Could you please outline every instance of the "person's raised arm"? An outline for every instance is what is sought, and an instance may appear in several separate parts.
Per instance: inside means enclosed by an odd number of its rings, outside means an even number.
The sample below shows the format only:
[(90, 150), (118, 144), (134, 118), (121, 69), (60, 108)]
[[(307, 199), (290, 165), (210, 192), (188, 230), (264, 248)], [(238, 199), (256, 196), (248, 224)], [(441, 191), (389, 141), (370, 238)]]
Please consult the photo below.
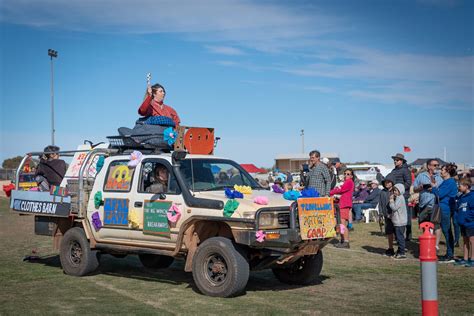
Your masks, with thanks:
[[(152, 114), (149, 114), (151, 107), (150, 108), (151, 101), (152, 99), (149, 90), (143, 102), (139, 108), (138, 111), (139, 115), (145, 116), (149, 116)], [(151, 90), (151, 88), (148, 89)]]

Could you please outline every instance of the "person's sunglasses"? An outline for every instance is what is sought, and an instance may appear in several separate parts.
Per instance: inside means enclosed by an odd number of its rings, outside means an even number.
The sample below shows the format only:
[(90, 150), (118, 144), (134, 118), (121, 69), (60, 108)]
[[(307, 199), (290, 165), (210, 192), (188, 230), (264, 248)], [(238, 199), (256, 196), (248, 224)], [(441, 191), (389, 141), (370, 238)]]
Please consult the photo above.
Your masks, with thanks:
[(344, 175), (349, 176), (353, 175), (350, 173), (344, 173)]
[(394, 159), (394, 162), (401, 161), (401, 159)]
[(432, 164), (431, 166), (435, 167), (439, 167), (439, 164)]

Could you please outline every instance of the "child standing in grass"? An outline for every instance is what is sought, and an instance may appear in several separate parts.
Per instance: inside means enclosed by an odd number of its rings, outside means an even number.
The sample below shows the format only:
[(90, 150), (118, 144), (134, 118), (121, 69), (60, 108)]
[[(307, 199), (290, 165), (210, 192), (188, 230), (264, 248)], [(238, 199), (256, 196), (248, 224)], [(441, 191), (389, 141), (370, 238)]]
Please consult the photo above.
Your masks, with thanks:
[(400, 183), (395, 185), (393, 189), (393, 193), (390, 197), (390, 201), (389, 205), (392, 212), (390, 216), (392, 222), (395, 229), (395, 234), (398, 245), (398, 249), (396, 255), (393, 257), (396, 259), (406, 259), (405, 248), (405, 233), (407, 222), (407, 211), (406, 206), (405, 199), (403, 195), (405, 193), (405, 189), (403, 184)]
[(456, 214), (458, 222), (461, 228), (461, 232), (463, 239), (464, 247), (463, 245), (464, 254), (463, 259), (455, 261), (455, 265), (464, 265), (467, 267), (474, 267), (474, 198), (474, 194), (470, 191), (471, 183), (470, 178), (462, 178), (459, 182), (459, 191), (461, 194), (457, 201), (457, 214)]

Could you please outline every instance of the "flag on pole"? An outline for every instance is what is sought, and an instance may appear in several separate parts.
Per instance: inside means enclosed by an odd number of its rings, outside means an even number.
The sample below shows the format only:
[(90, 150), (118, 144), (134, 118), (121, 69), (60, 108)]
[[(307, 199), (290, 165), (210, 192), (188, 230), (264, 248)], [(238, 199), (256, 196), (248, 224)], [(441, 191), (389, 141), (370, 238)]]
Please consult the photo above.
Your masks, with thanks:
[(411, 152), (411, 148), (408, 146), (403, 146), (403, 151), (406, 152)]

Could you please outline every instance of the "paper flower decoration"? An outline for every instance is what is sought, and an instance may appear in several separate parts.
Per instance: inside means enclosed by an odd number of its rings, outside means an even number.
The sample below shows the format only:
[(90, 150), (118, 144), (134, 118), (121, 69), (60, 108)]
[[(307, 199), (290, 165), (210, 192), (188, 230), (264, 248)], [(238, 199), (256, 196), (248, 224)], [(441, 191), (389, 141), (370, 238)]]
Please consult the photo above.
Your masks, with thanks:
[(239, 192), (243, 194), (252, 194), (252, 188), (250, 186), (246, 186), (242, 185), (243, 186), (235, 185), (234, 186), (234, 190)]
[(239, 202), (238, 201), (234, 199), (231, 199), (227, 201), (224, 207), (223, 215), (226, 217), (231, 217), (232, 215), (238, 207), (239, 206)]
[(301, 197), (319, 197), (320, 195), (318, 191), (313, 188), (305, 188), (301, 193)]
[(267, 197), (263, 196), (256, 196), (254, 199), (254, 203), (261, 205), (267, 205), (269, 201)]
[(340, 229), (340, 234), (343, 235), (345, 233), (346, 229), (345, 225), (344, 224), (340, 224), (339, 231)]
[(11, 196), (11, 191), (15, 189), (15, 185), (12, 183), (11, 183), (7, 185), (3, 185), (3, 190), (8, 198), (9, 197)]
[(292, 191), (288, 191), (283, 194), (284, 199), (289, 200), (297, 200), (299, 196), (300, 198), (301, 193), (298, 191), (290, 190)]
[(256, 241), (261, 243), (265, 240), (266, 236), (265, 232), (261, 231), (263, 230), (258, 230), (260, 231), (257, 231), (255, 235), (256, 237)]
[(274, 184), (273, 183), (272, 188), (273, 192), (282, 194), (284, 193), (284, 189), (279, 186), (280, 185)]
[(227, 198), (232, 199), (239, 198), (243, 198), (243, 194), (240, 192), (226, 188), (225, 190), (225, 194)]
[(130, 224), (133, 229), (139, 229), (142, 223), (141, 218), (138, 211), (134, 209), (133, 209), (129, 212), (128, 216), (128, 220)]
[(94, 196), (94, 204), (95, 208), (99, 208), (103, 201), (102, 200), (102, 193), (101, 191), (97, 191)]
[(135, 167), (140, 163), (143, 158), (143, 154), (139, 151), (133, 151), (130, 155), (130, 159), (128, 163), (128, 167), (134, 168)]
[(91, 217), (92, 219), (92, 223), (94, 227), (95, 230), (98, 231), (102, 228), (102, 222), (100, 218), (100, 215), (97, 211), (93, 213)]
[(181, 216), (181, 211), (178, 205), (177, 205), (173, 203), (169, 209), (167, 213), (167, 217), (170, 222), (172, 223), (176, 223), (179, 219)]
[(175, 142), (177, 137), (177, 133), (174, 131), (172, 127), (167, 127), (163, 132), (164, 138), (163, 138), (165, 142), (167, 142), (169, 146), (172, 146)]
[(99, 157), (96, 164), (96, 172), (99, 173), (103, 166), (105, 161), (105, 157), (103, 156), (99, 156)]

